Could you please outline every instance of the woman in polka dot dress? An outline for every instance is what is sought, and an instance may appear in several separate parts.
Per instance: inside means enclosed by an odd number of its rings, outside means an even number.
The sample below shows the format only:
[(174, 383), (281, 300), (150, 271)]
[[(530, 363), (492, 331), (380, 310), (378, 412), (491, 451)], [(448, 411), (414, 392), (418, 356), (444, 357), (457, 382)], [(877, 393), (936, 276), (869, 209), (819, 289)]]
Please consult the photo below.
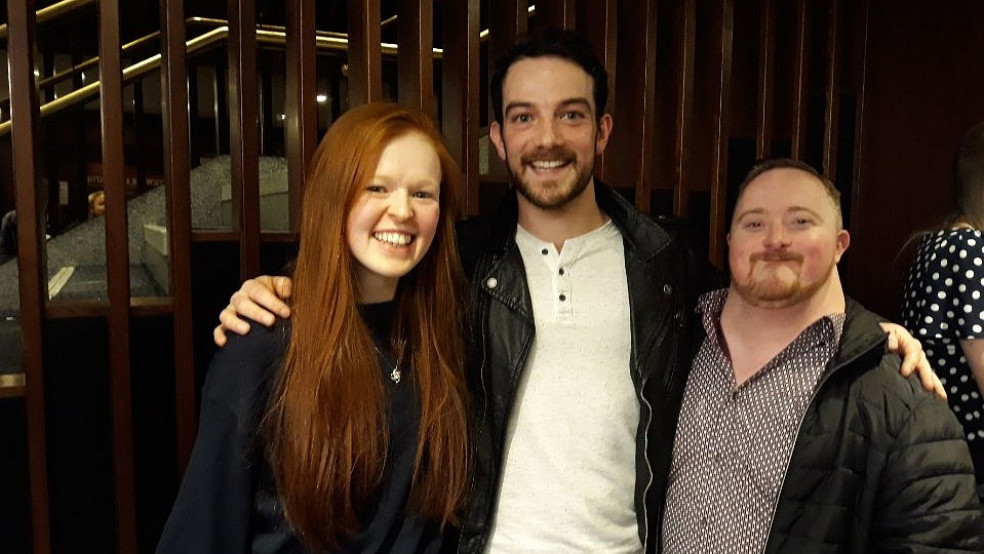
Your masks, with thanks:
[(958, 208), (937, 230), (924, 233), (915, 259), (910, 268), (904, 291), (902, 313), (904, 325), (922, 341), (928, 358), (945, 386), (951, 408), (963, 426), (975, 465), (978, 483), (984, 485), (984, 231), (984, 121), (968, 133), (958, 155), (957, 170)]

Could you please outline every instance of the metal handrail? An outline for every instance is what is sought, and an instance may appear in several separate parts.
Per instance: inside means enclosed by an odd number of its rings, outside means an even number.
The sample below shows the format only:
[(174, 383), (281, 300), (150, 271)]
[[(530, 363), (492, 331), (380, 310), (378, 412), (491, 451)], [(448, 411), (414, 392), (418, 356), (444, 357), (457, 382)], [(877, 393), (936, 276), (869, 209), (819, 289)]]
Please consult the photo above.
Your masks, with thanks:
[[(36, 13), (36, 21), (38, 24), (46, 22), (77, 9), (96, 2), (96, 0), (63, 0), (45, 8), (40, 9)], [(0, 24), (0, 39), (6, 38), (8, 34), (8, 28), (7, 24)]]

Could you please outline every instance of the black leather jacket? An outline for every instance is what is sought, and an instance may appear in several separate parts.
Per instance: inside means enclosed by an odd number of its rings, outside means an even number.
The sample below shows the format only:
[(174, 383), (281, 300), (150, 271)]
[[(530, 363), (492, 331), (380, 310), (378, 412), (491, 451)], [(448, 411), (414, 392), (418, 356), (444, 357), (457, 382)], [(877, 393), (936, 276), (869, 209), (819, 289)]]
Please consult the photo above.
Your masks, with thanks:
[[(708, 276), (698, 274), (691, 251), (670, 231), (646, 217), (606, 186), (595, 184), (595, 195), (600, 208), (611, 218), (623, 236), (632, 330), (630, 370), (641, 410), (637, 433), (635, 504), (641, 541), (647, 552), (656, 552), (673, 440), (682, 394), (694, 352), (693, 331), (696, 321), (693, 312), (700, 282)], [(514, 239), (517, 225), (517, 205), (515, 195), (510, 192), (492, 221), (471, 220), (459, 224), (459, 244), (463, 262), (471, 278), (474, 303), (471, 315), (472, 362), (467, 375), (476, 411), (474, 475), (469, 506), (463, 518), (459, 552), (480, 553), (486, 545), (497, 499), (506, 428), (516, 389), (535, 335), (533, 312), (522, 258)]]

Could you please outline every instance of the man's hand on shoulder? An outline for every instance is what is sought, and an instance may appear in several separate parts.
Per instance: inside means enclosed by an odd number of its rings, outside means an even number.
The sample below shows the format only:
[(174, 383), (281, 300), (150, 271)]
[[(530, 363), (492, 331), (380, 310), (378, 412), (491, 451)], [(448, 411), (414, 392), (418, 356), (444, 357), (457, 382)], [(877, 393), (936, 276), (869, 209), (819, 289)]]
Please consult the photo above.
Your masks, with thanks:
[(260, 276), (244, 282), (241, 288), (232, 295), (229, 303), (219, 315), (220, 324), (213, 330), (213, 338), (217, 346), (224, 346), (227, 340), (227, 332), (243, 335), (249, 333), (250, 325), (242, 318), (248, 318), (268, 327), (273, 325), (277, 318), (290, 318), (290, 308), (284, 301), (291, 296), (292, 280), (287, 277)]
[(888, 322), (883, 322), (879, 324), (888, 336), (888, 349), (899, 354), (903, 358), (900, 371), (903, 376), (907, 377), (915, 371), (925, 390), (932, 392), (942, 399), (946, 400), (945, 390), (940, 380), (931, 367), (919, 340), (914, 337), (903, 327), (897, 324)]

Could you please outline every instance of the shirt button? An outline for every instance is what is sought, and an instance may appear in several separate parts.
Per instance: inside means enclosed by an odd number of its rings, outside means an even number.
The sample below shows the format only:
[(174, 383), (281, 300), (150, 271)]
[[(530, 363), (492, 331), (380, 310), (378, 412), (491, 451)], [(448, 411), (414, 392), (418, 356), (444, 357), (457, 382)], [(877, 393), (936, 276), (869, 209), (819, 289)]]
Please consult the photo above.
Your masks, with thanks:
[(492, 289), (496, 288), (498, 283), (496, 278), (492, 277), (494, 278), (489, 278), (486, 282), (487, 287), (491, 289)]
[(559, 269), (559, 274), (562, 275), (566, 274), (565, 273), (565, 270), (562, 268)]
[(668, 295), (672, 293), (672, 288), (670, 284), (664, 284), (663, 289), (664, 294)]
[(547, 248), (543, 248), (541, 251), (542, 255), (546, 255), (548, 254), (548, 250)]
[(560, 294), (562, 295), (559, 295), (559, 300), (562, 302), (566, 300), (566, 296), (564, 294)]

